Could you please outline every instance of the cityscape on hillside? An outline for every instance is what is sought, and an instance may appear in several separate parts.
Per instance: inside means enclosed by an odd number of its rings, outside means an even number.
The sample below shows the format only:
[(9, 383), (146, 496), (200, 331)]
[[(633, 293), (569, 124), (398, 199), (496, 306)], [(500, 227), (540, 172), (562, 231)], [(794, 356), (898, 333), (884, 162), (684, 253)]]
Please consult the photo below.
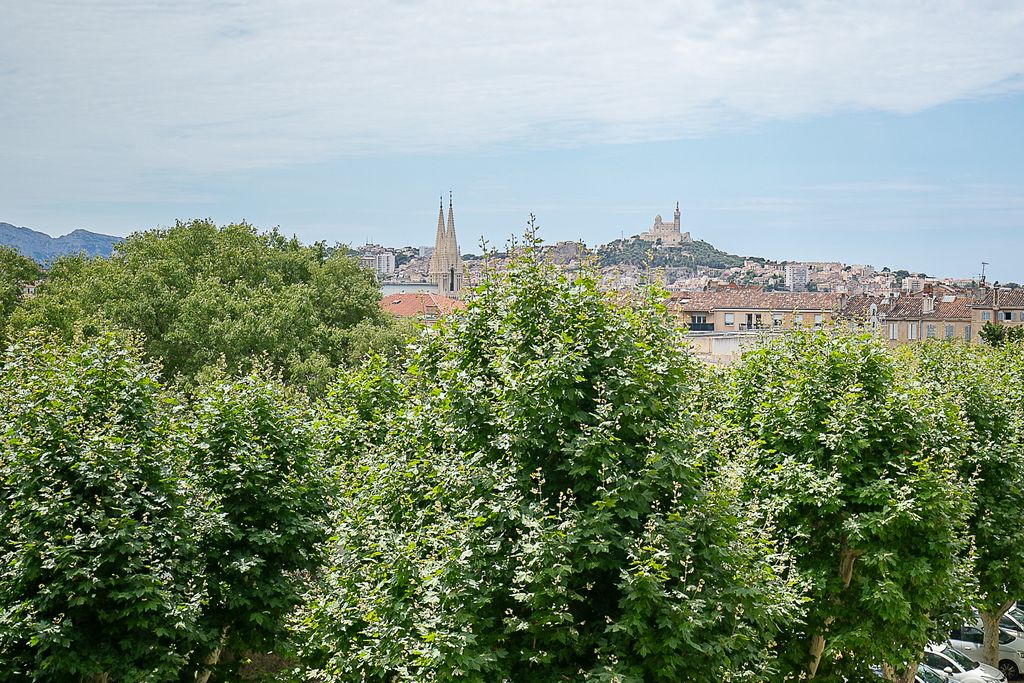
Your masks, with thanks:
[[(843, 262), (785, 262), (726, 254), (682, 230), (681, 210), (677, 203), (671, 223), (656, 215), (649, 230), (591, 249), (581, 242), (564, 241), (539, 247), (546, 258), (561, 269), (576, 270), (588, 261), (599, 266), (602, 285), (610, 291), (631, 290), (655, 277), (669, 293), (669, 309), (687, 327), (693, 349), (704, 361), (732, 362), (761, 334), (803, 327), (817, 328), (842, 322), (868, 327), (893, 344), (940, 338), (979, 343), (985, 323), (1024, 327), (1024, 290), (1015, 283), (986, 282), (983, 269), (977, 278), (950, 278)], [(384, 308), (396, 315), (419, 317), (430, 321), (461, 306), (461, 302), (484, 274), (484, 268), (503, 268), (510, 254), (499, 253), (483, 258), (459, 253), (452, 202), (450, 198), (446, 215), (443, 200), (440, 208), (434, 246), (394, 248), (371, 244), (354, 249), (364, 266), (375, 271), (382, 284)]]
[[(975, 286), (984, 278), (983, 272), (976, 278), (952, 278), (862, 264), (849, 264), (839, 261), (782, 261), (753, 256), (745, 257), (722, 252), (705, 240), (695, 240), (689, 231), (681, 231), (681, 211), (677, 202), (672, 222), (665, 222), (660, 214), (655, 216), (651, 227), (619, 240), (591, 247), (580, 241), (562, 241), (541, 246), (547, 257), (558, 266), (572, 271), (590, 260), (599, 266), (606, 289), (628, 289), (649, 280), (653, 270), (667, 290), (680, 291), (737, 288), (765, 291), (814, 292), (841, 294), (890, 296), (898, 292), (911, 294), (923, 291), (929, 284), (963, 289)], [(457, 298), (481, 278), (485, 267), (501, 268), (508, 254), (500, 251), (487, 257), (459, 251), (454, 220), (454, 204), (450, 200), (447, 215), (443, 203), (439, 211), (437, 231), (433, 245), (395, 247), (377, 244), (350, 247), (367, 267), (375, 272), (387, 291), (433, 291)], [(1004, 283), (1003, 287), (1016, 288), (1017, 283)]]
[[(682, 210), (677, 202), (670, 222), (656, 214), (649, 228), (593, 248), (578, 240), (538, 245), (543, 257), (562, 270), (576, 271), (586, 264), (597, 269), (603, 289), (625, 293), (654, 280), (669, 293), (668, 308), (687, 329), (693, 350), (701, 358), (713, 363), (732, 362), (760, 335), (802, 327), (820, 327), (841, 322), (868, 326), (888, 342), (901, 343), (933, 338), (958, 339), (979, 344), (985, 323), (1024, 327), (1024, 289), (1016, 283), (987, 282), (981, 262), (978, 278), (958, 278), (836, 261), (785, 261), (729, 254), (698, 238), (700, 230), (683, 230)], [(416, 318), (429, 323), (465, 305), (464, 301), (484, 278), (486, 269), (503, 270), (512, 256), (503, 250), (483, 255), (462, 252), (458, 242), (454, 200), (450, 192), (447, 204), (441, 199), (432, 245), (394, 247), (377, 244), (345, 247), (368, 269), (374, 272), (381, 287), (383, 309), (398, 318)], [(88, 255), (109, 255), (120, 239), (78, 230), (69, 237), (88, 236), (91, 252), (83, 251), (80, 240), (54, 239), (27, 229), (1, 224), (0, 244), (6, 243), (41, 262), (78, 249)], [(32, 296), (38, 283), (25, 283), (22, 293)]]

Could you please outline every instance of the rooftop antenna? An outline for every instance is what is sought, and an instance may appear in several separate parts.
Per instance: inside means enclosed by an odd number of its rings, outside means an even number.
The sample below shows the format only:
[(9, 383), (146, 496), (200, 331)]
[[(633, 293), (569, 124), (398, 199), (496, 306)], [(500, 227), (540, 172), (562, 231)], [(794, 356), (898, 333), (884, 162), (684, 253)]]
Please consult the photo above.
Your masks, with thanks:
[(981, 262), (982, 269), (981, 270), (980, 281), (983, 285), (985, 282), (985, 269), (988, 264), (989, 266), (989, 263), (984, 261)]

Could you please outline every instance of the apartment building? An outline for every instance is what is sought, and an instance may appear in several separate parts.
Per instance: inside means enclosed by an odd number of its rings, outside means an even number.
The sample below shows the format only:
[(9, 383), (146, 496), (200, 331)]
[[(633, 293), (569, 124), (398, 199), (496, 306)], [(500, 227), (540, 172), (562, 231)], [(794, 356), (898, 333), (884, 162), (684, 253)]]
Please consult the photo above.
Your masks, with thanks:
[(673, 293), (668, 302), (669, 310), (694, 333), (703, 332), (735, 332), (761, 330), (780, 330), (797, 328), (818, 327), (829, 324), (840, 308), (844, 297), (834, 293), (755, 291), (744, 289), (724, 289), (716, 291), (690, 291)]
[(1024, 325), (1024, 288), (1008, 289), (996, 287), (979, 290), (972, 307), (971, 314), (971, 320), (975, 341), (980, 341), (978, 334), (984, 325), (989, 322), (1016, 327)]
[(975, 340), (976, 329), (972, 322), (973, 294), (967, 290), (934, 289), (928, 288), (916, 293), (885, 297), (863, 295), (851, 298), (845, 304), (840, 314), (841, 319), (862, 324), (874, 330), (884, 339), (893, 343), (904, 343), (930, 339), (959, 339), (970, 342)]

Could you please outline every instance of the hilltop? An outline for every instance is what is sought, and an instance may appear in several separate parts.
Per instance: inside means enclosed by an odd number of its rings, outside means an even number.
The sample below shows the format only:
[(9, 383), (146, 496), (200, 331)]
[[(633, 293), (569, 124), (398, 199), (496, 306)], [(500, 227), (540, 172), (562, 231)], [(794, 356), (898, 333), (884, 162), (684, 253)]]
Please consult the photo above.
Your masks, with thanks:
[(722, 251), (705, 241), (700, 240), (667, 246), (643, 240), (637, 236), (613, 241), (597, 248), (597, 254), (601, 267), (620, 265), (661, 267), (679, 267), (695, 269), (700, 267), (723, 269), (743, 266), (745, 258)]
[(44, 233), (27, 228), (16, 226), (0, 221), (0, 245), (11, 247), (20, 253), (40, 263), (44, 263), (62, 256), (81, 252), (89, 256), (110, 256), (114, 248), (123, 238), (77, 229), (65, 235), (54, 238)]

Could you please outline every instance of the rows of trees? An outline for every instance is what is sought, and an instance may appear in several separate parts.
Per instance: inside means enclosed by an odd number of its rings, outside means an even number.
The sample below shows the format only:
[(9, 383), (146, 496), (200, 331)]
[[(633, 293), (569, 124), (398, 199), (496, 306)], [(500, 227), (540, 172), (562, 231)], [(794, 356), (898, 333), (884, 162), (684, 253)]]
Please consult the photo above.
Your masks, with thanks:
[[(867, 681), (878, 666), (890, 681), (910, 682), (924, 646), (978, 608), (991, 637), (1002, 613), (1024, 592), (1024, 570), (1017, 559), (1024, 535), (1015, 506), (1024, 482), (1024, 353), (1014, 341), (994, 349), (939, 341), (894, 353), (871, 336), (841, 331), (796, 333), (753, 350), (735, 368), (713, 369), (695, 362), (653, 288), (627, 304), (602, 294), (592, 273), (566, 276), (528, 254), (483, 285), (465, 312), (421, 333), (404, 354), (374, 354), (356, 369), (338, 361), (326, 391), (282, 355), (237, 356), (186, 367), (169, 350), (177, 326), (131, 331), (131, 296), (81, 297), (62, 328), (57, 285), (12, 318), (21, 331), (33, 315), (49, 323), (11, 337), (0, 378), (0, 680), (138, 681), (228, 680), (251, 653), (275, 653), (274, 679), (292, 681), (607, 681)], [(190, 281), (154, 258), (160, 277), (87, 261), (76, 265), (151, 284)], [(280, 264), (261, 272), (318, 272), (333, 256), (308, 259), (284, 244)], [(223, 278), (249, 290), (281, 291), (263, 280)], [(162, 312), (176, 321), (187, 309), (169, 295)], [(131, 248), (157, 250), (174, 235), (156, 235)], [(225, 328), (240, 322), (222, 311)]]

